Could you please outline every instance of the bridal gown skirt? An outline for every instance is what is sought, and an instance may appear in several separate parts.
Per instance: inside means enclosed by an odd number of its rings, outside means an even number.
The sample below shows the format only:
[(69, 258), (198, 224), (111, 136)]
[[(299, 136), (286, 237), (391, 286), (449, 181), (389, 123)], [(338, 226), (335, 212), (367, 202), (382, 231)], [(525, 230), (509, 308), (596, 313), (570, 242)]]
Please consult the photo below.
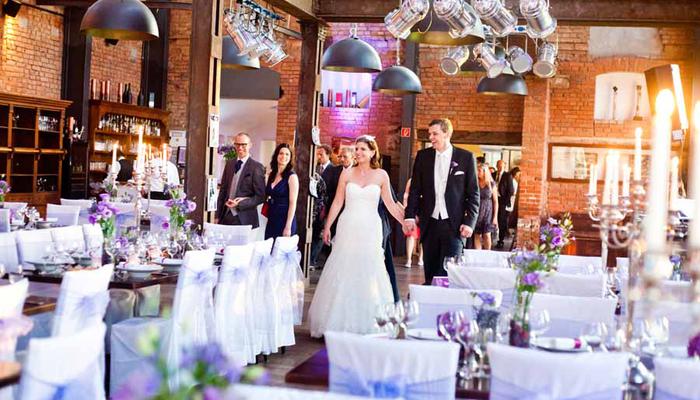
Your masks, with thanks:
[(370, 185), (362, 188), (354, 184), (348, 184), (346, 190), (346, 201), (345, 208), (338, 220), (337, 233), (333, 241), (333, 247), (324, 267), (309, 310), (309, 320), (311, 337), (320, 337), (327, 331), (342, 331), (362, 334), (376, 332), (375, 317), (379, 305), (394, 302), (391, 286), (384, 262), (384, 252), (381, 246), (382, 232), (381, 221), (377, 212), (380, 191), (378, 185)]

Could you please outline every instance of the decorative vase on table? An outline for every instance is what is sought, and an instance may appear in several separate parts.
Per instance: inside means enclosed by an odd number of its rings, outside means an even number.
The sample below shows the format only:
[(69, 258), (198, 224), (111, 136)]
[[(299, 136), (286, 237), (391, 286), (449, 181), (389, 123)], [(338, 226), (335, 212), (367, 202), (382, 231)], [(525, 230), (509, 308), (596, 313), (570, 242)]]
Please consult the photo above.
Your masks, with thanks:
[(571, 216), (568, 212), (563, 214), (561, 219), (549, 218), (546, 224), (540, 228), (540, 244), (538, 248), (539, 253), (546, 256), (547, 271), (552, 271), (557, 269), (560, 254), (563, 248), (575, 239), (572, 234), (573, 225)]
[(509, 341), (510, 346), (529, 348), (530, 342), (529, 306), (533, 294), (529, 292), (521, 293), (515, 306), (512, 318), (510, 322)]
[(515, 284), (516, 302), (510, 323), (509, 340), (509, 345), (520, 347), (529, 347), (530, 337), (530, 322), (529, 309), (533, 294), (537, 292), (543, 285), (542, 276), (550, 271), (547, 261), (547, 257), (535, 251), (515, 250), (509, 258), (509, 263), (517, 272), (516, 282)]
[(107, 253), (108, 249), (112, 250), (114, 245), (115, 223), (115, 217), (118, 210), (110, 203), (110, 194), (104, 193), (100, 195), (100, 201), (96, 202), (89, 210), (89, 222), (92, 224), (99, 224), (103, 235), (103, 252), (99, 255), (90, 255), (94, 258), (100, 257), (102, 264), (113, 262), (113, 258), (114, 252)]
[(491, 294), (486, 292), (472, 293), (472, 295), (475, 298), (477, 305), (473, 306), (473, 314), (475, 317), (480, 332), (485, 332), (489, 329), (491, 329), (493, 333), (497, 331), (498, 320), (500, 314), (497, 308), (495, 297)]
[(5, 197), (11, 190), (11, 188), (9, 184), (4, 180), (0, 180), (0, 208), (5, 208), (4, 205)]

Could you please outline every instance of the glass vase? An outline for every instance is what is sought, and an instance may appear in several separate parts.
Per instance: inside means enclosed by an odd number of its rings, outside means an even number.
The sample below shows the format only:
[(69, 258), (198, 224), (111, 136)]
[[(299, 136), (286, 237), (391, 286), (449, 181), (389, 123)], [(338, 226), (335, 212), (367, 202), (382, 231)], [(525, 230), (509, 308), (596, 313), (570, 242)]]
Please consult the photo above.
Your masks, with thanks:
[(556, 271), (558, 267), (559, 255), (558, 253), (548, 253), (546, 257), (546, 261), (548, 268), (549, 271)]
[(529, 309), (530, 301), (532, 297), (532, 293), (526, 292), (528, 293), (521, 293), (515, 306), (513, 316), (510, 322), (509, 339), (509, 343), (511, 346), (527, 348), (530, 344), (530, 321)]

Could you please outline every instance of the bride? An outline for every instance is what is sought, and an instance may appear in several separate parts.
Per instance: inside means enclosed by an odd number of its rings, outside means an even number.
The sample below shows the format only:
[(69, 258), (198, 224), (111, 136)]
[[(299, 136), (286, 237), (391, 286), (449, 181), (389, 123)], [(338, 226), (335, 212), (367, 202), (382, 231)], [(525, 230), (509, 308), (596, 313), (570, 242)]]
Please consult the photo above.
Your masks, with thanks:
[(344, 209), (338, 220), (337, 232), (333, 241), (333, 247), (319, 281), (309, 311), (310, 334), (314, 337), (321, 337), (327, 331), (339, 331), (359, 333), (369, 333), (375, 330), (374, 318), (379, 305), (392, 302), (394, 297), (384, 262), (384, 252), (382, 248), (382, 225), (378, 211), (380, 196), (387, 209), (398, 222), (403, 222), (404, 214), (402, 207), (392, 199), (388, 174), (380, 168), (380, 156), (377, 144), (372, 136), (365, 135), (356, 139), (355, 150), (357, 165), (342, 172), (335, 197), (330, 209), (323, 233), (323, 242), (330, 244), (331, 234), (330, 229), (344, 205)]

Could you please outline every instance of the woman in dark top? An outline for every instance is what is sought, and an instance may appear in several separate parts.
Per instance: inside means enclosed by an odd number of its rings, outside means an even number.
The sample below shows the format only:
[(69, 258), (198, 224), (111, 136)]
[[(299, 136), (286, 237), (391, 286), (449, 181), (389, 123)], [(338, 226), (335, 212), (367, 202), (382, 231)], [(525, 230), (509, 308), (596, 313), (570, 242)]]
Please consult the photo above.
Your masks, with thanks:
[(497, 224), (498, 199), (493, 180), (486, 164), (479, 164), (477, 172), (479, 191), (480, 189), (480, 205), (476, 225), (474, 231), (474, 249), (481, 249), (490, 250), (492, 243), (491, 233), (495, 231)]
[(295, 235), (297, 229), (295, 216), (299, 187), (299, 181), (297, 176), (292, 169), (292, 152), (291, 148), (288, 144), (284, 143), (277, 146), (273, 155), (270, 165), (271, 169), (267, 180), (266, 195), (268, 211), (267, 216), (268, 219), (265, 231), (265, 239), (274, 238), (281, 236), (290, 236)]

